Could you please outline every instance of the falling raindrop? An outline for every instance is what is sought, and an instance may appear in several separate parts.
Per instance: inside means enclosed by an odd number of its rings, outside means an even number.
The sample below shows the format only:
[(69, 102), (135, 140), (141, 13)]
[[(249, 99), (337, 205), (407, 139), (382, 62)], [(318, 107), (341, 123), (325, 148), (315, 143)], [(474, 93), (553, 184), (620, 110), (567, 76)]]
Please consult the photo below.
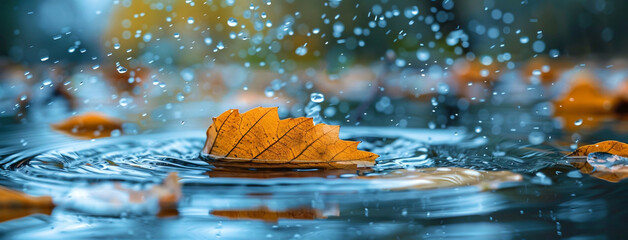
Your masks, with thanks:
[(234, 18), (232, 17), (230, 18), (229, 18), (227, 22), (228, 26), (233, 27), (237, 26), (238, 25), (238, 21)]
[(195, 21), (193, 17), (189, 17), (187, 20), (188, 25), (189, 24), (193, 24)]
[(152, 34), (150, 33), (146, 33), (143, 37), (143, 41), (145, 42), (149, 42), (152, 38)]
[(311, 101), (315, 103), (320, 103), (324, 101), (324, 99), (325, 99), (323, 94), (321, 93), (311, 93), (310, 98)]
[(122, 97), (124, 98), (120, 98), (119, 103), (120, 106), (125, 107), (129, 105), (129, 104), (133, 102), (133, 99), (132, 98), (128, 98)]
[(300, 56), (304, 56), (307, 52), (308, 51), (306, 47), (307, 44), (304, 45), (299, 47), (295, 50), (295, 53)]
[(264, 92), (266, 97), (272, 97), (274, 96), (274, 92), (272, 88), (271, 87), (267, 87)]
[(429, 60), (430, 56), (430, 52), (426, 49), (419, 49), (416, 53), (417, 58), (421, 61), (425, 61)]
[(575, 126), (579, 126), (583, 124), (583, 120), (581, 119), (579, 119), (575, 121), (574, 124)]
[(119, 64), (119, 62), (117, 62), (116, 65), (116, 70), (120, 73), (126, 73), (128, 70), (124, 67)]

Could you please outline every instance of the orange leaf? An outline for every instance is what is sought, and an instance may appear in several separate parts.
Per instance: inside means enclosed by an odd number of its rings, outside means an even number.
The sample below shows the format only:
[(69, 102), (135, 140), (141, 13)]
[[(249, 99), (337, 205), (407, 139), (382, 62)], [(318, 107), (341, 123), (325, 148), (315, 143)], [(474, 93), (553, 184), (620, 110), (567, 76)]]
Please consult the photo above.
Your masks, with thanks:
[(582, 146), (576, 149), (573, 153), (569, 154), (569, 156), (586, 156), (591, 153), (596, 152), (604, 152), (624, 157), (628, 157), (628, 144), (623, 143), (618, 141), (608, 140), (610, 141), (606, 141), (600, 142), (595, 144)]
[(27, 195), (23, 193), (2, 187), (0, 187), (0, 222), (2, 222), (27, 216), (35, 213), (50, 214), (54, 205), (51, 197), (47, 196), (35, 197)]
[(213, 123), (207, 131), (207, 139), (202, 152), (210, 156), (213, 165), (252, 168), (353, 168), (373, 165), (378, 155), (369, 152), (357, 150), (358, 142), (341, 140), (338, 136), (339, 126), (320, 124), (314, 125), (312, 118), (292, 118), (280, 120), (278, 116), (277, 107), (269, 108), (257, 107), (243, 114), (234, 109), (228, 111), (213, 119)]
[(74, 116), (59, 123), (52, 124), (52, 128), (56, 130), (67, 134), (71, 136), (83, 139), (88, 139), (110, 137), (113, 131), (116, 130), (121, 131), (123, 122), (121, 120), (109, 117), (100, 113), (86, 113), (86, 114)]
[[(588, 161), (570, 161), (571, 164), (577, 168), (579, 168), (582, 173), (590, 174), (591, 176), (612, 182), (618, 182), (623, 179), (628, 177), (628, 166), (622, 165), (609, 168), (603, 166), (599, 166), (595, 162), (591, 163)], [(567, 156), (572, 157), (587, 157), (590, 153), (599, 152), (603, 152), (623, 157), (628, 157), (628, 144), (617, 141), (605, 141), (590, 145), (581, 146), (572, 153)]]

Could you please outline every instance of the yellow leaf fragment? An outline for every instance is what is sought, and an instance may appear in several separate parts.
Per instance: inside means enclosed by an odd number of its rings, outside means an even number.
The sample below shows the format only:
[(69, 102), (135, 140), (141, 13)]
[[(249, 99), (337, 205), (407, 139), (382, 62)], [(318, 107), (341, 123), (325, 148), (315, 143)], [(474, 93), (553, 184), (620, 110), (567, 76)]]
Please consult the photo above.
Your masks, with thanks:
[[(594, 177), (612, 182), (618, 182), (623, 179), (628, 177), (628, 166), (624, 165), (616, 165), (612, 168), (608, 168), (595, 162), (590, 162), (588, 158), (586, 161), (571, 161), (570, 163), (577, 168), (583, 173), (589, 174)], [(576, 150), (567, 156), (571, 157), (587, 157), (590, 153), (601, 152), (607, 153), (623, 157), (628, 157), (628, 144), (617, 141), (608, 140), (610, 141), (605, 141), (594, 144), (582, 146), (576, 149)]]
[(121, 131), (123, 122), (118, 119), (112, 118), (100, 113), (92, 112), (93, 113), (88, 113), (71, 117), (61, 122), (52, 125), (53, 129), (77, 138), (86, 139), (109, 137), (111, 136), (113, 131), (116, 130)]
[(254, 168), (354, 168), (374, 165), (377, 155), (366, 151), (356, 150), (359, 142), (342, 140), (338, 138), (339, 126), (320, 124), (314, 125), (312, 118), (291, 118), (280, 120), (276, 107), (270, 108), (259, 107), (242, 114), (235, 110), (229, 110), (214, 119), (207, 132), (207, 139), (202, 152), (209, 155), (213, 160), (212, 164), (219, 166)]

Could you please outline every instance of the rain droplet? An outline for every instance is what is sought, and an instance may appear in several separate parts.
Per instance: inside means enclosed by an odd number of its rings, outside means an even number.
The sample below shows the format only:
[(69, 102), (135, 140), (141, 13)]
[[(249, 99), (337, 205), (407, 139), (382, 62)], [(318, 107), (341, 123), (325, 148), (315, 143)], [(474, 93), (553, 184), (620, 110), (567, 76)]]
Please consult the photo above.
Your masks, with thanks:
[(116, 68), (119, 73), (126, 73), (127, 71), (128, 70), (124, 67), (120, 65), (119, 64)]
[(120, 98), (119, 103), (120, 106), (125, 107), (129, 105), (133, 100), (130, 98), (126, 98), (122, 97), (124, 98)]
[(207, 36), (204, 40), (205, 44), (207, 45), (211, 45), (212, 41), (212, 38), (208, 37)]
[(235, 18), (231, 17), (232, 18), (229, 18), (227, 22), (228, 26), (233, 27), (237, 26), (238, 24), (237, 20)]
[(43, 62), (48, 60), (50, 58), (47, 56), (43, 57), (39, 60), (41, 60)]
[(304, 56), (307, 52), (308, 51), (306, 47), (306, 45), (305, 45), (298, 47), (295, 52), (296, 54), (300, 56)]
[(189, 17), (187, 20), (188, 25), (189, 24), (193, 24), (195, 21), (193, 17)]
[(321, 93), (311, 93), (310, 98), (311, 101), (315, 103), (320, 103), (324, 101), (324, 95)]
[(266, 88), (264, 94), (265, 92), (266, 97), (272, 97), (274, 96), (274, 92), (272, 88), (270, 87), (268, 87)]
[(149, 42), (152, 38), (152, 34), (150, 33), (146, 33), (143, 37), (143, 41), (145, 42)]
[(430, 56), (430, 52), (426, 49), (419, 49), (416, 53), (417, 58), (421, 61), (425, 61), (429, 60)]
[(529, 142), (534, 145), (537, 145), (543, 143), (545, 139), (545, 134), (542, 132), (531, 132), (528, 137)]
[(412, 8), (411, 6), (411, 11), (412, 15), (417, 15), (419, 12), (419, 8), (417, 6), (413, 6)]
[(582, 125), (583, 121), (582, 119), (579, 119), (575, 121), (574, 124), (575, 126), (579, 126)]

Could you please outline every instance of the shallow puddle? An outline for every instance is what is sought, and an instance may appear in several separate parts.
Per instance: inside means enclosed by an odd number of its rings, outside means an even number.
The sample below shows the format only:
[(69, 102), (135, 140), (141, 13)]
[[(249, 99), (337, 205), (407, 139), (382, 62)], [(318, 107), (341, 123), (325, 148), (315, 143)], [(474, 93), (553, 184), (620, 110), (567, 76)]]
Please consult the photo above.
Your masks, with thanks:
[[(544, 152), (514, 143), (496, 154), (494, 145), (478, 135), (467, 133), (462, 129), (414, 129), (351, 127), (342, 129), (341, 137), (363, 141), (359, 148), (372, 151), (380, 155), (374, 168), (353, 170), (262, 170), (216, 167), (198, 157), (204, 142), (203, 131), (166, 132), (79, 141), (43, 128), (21, 129), (3, 129), (8, 136), (13, 131), (27, 131), (28, 147), (2, 147), (2, 185), (21, 190), (33, 195), (51, 195), (58, 204), (73, 188), (115, 181), (137, 188), (158, 183), (170, 172), (177, 172), (183, 185), (183, 198), (174, 212), (151, 215), (132, 208), (106, 215), (90, 213), (90, 203), (77, 199), (74, 208), (64, 207), (62, 203), (51, 212), (43, 212), (1, 223), (0, 229), (5, 237), (24, 238), (88, 238), (93, 237), (146, 238), (214, 237), (237, 238), (256, 236), (271, 238), (327, 237), (374, 238), (412, 237), (439, 238), (450, 236), (465, 238), (501, 238), (564, 237), (595, 233), (600, 236), (610, 234), (608, 226), (618, 226), (622, 221), (613, 218), (612, 211), (623, 211), (623, 201), (628, 193), (618, 190), (616, 185), (581, 174), (563, 160), (559, 149), (544, 145)], [(481, 172), (490, 173), (499, 170), (507, 170), (522, 175), (502, 179), (494, 184), (478, 184), (476, 176)], [(425, 177), (411, 178), (421, 174), (429, 175), (432, 182), (423, 188)], [(441, 174), (458, 168), (468, 169), (456, 174)], [(461, 172), (468, 171), (466, 179)]]

